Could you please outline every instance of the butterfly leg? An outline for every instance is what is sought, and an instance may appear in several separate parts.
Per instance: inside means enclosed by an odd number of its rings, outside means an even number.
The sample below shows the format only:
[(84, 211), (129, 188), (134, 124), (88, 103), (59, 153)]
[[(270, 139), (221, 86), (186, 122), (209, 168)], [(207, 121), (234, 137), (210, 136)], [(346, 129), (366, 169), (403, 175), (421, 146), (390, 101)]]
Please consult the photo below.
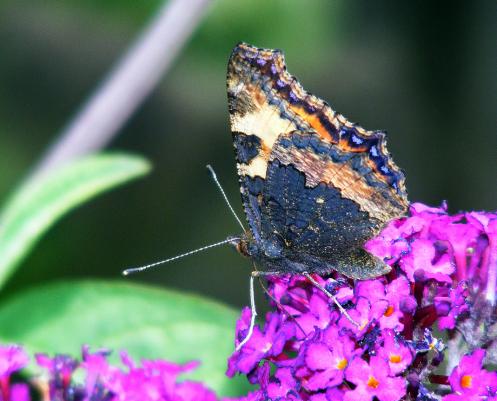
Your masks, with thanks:
[(277, 306), (288, 318), (292, 320), (305, 337), (307, 337), (307, 333), (305, 331), (292, 314), (286, 310), (284, 306), (271, 294), (262, 281), (262, 277), (266, 277), (272, 275), (276, 275), (289, 274), (286, 272), (275, 271), (271, 272), (265, 272), (256, 271), (252, 272), (259, 280), (260, 286), (266, 294)]
[(254, 275), (255, 271), (251, 273), (250, 282), (250, 295), (251, 315), (251, 319), (249, 329), (244, 339), (236, 346), (235, 351), (238, 351), (248, 342), (252, 335), (255, 324), (255, 320), (257, 315), (255, 303), (254, 286), (254, 280), (256, 276)]
[(255, 270), (250, 274), (254, 277), (261, 277), (272, 276), (288, 274), (288, 272), (280, 271), (265, 271)]
[(313, 285), (320, 290), (334, 302), (337, 306), (340, 311), (351, 323), (357, 327), (359, 327), (359, 324), (353, 320), (346, 310), (343, 307), (334, 295), (333, 295), (324, 287), (313, 278), (309, 273), (305, 272), (303, 273), (302, 273)]
[(250, 283), (250, 297), (251, 315), (251, 319), (249, 329), (245, 338), (236, 346), (235, 351), (238, 351), (248, 342), (252, 335), (255, 324), (255, 320), (257, 315), (255, 303), (254, 282), (255, 277), (261, 277), (265, 276), (283, 274), (283, 272), (270, 272), (255, 270), (251, 272)]

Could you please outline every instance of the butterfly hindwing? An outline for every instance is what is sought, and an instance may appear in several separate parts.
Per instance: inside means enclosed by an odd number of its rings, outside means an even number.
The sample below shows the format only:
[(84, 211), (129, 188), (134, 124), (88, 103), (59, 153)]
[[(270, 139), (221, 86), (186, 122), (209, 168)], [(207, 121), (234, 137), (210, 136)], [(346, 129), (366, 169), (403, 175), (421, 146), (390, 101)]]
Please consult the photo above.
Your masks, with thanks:
[[(340, 170), (342, 175), (355, 164), (353, 158), (340, 162), (333, 162), (330, 154), (330, 147), (322, 143), (315, 133), (294, 132), (289, 135), (280, 136), (271, 153), (262, 194), (261, 215), (262, 240), (272, 242), (280, 241), (293, 252), (287, 254), (287, 258), (304, 263), (308, 271), (328, 272), (332, 269), (354, 277), (376, 276), (388, 272), (388, 267), (362, 249), (364, 242), (375, 234), (382, 225), (380, 218), (374, 218), (367, 212), (362, 210), (359, 204), (343, 195), (343, 189), (335, 187), (326, 177)], [(308, 144), (312, 141), (322, 149), (318, 152), (310, 146), (302, 147), (303, 138)], [(361, 185), (360, 177), (353, 185)], [(317, 181), (313, 175), (318, 175), (322, 178)], [(300, 143), (298, 148), (294, 142)]]

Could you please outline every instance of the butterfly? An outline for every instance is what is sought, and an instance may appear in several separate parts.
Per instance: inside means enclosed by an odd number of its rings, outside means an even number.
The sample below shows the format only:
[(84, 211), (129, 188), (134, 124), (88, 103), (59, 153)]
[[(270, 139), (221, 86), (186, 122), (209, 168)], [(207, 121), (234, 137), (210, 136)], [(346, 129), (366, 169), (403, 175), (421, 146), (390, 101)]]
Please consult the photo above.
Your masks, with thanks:
[(240, 254), (249, 257), (268, 274), (328, 274), (335, 271), (353, 279), (368, 279), (388, 273), (391, 268), (381, 260), (365, 251), (363, 247), (366, 241), (376, 235), (387, 222), (405, 214), (409, 205), (403, 172), (395, 165), (386, 147), (385, 133), (380, 131), (368, 131), (352, 123), (335, 111), (324, 101), (306, 91), (293, 75), (287, 72), (282, 51), (258, 48), (241, 42), (233, 50), (228, 64), (227, 79), (228, 104), (243, 206), (250, 229), (233, 241)]

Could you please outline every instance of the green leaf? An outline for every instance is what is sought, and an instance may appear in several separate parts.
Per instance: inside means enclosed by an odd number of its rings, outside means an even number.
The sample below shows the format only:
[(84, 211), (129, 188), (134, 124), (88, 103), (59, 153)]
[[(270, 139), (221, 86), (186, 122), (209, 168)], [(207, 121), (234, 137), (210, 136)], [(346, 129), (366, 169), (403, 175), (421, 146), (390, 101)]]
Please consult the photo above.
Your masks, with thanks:
[(38, 180), (28, 183), (20, 188), (12, 197), (0, 215), (0, 288), (9, 276), (31, 249), (39, 238), (65, 213), (95, 196), (118, 185), (145, 174), (149, 171), (150, 167), (147, 161), (140, 157), (129, 155), (107, 155), (103, 154), (85, 157), (63, 167)]
[(133, 358), (161, 358), (180, 363), (192, 360), (201, 360), (201, 366), (194, 373), (184, 376), (204, 381), (221, 395), (237, 396), (247, 393), (248, 385), (244, 377), (230, 379), (225, 376), (226, 360), (234, 348), (233, 341), (237, 312), (223, 305), (201, 297), (172, 291), (119, 282), (85, 281), (74, 281), (41, 286), (17, 295), (0, 307), (0, 341), (22, 343), (30, 352), (65, 353), (80, 357), (81, 344), (89, 344), (93, 350), (99, 347), (113, 349), (113, 362), (117, 361), (119, 351), (127, 350)]

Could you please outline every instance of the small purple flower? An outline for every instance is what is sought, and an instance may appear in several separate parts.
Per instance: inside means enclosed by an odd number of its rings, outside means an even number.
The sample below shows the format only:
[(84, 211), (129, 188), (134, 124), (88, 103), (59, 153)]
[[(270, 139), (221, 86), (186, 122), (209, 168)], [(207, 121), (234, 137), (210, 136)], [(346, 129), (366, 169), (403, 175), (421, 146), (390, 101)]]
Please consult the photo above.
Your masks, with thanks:
[[(497, 382), (497, 372), (490, 373), (482, 367), (485, 354), (484, 349), (477, 349), (470, 355), (463, 356), (458, 366), (454, 369), (449, 377), (451, 388), (455, 393), (451, 396), (444, 397), (444, 401), (469, 399), (473, 396), (488, 396), (490, 386), (495, 386)], [(456, 398), (453, 395), (461, 397), (462, 398)]]
[(319, 392), (314, 394), (309, 397), (309, 401), (343, 401), (344, 399), (344, 391), (337, 388), (329, 388), (324, 392)]
[(355, 342), (346, 335), (340, 336), (336, 327), (331, 325), (321, 336), (321, 341), (311, 341), (304, 347), (305, 351), (304, 362), (309, 371), (303, 385), (307, 390), (314, 391), (337, 386), (343, 382), (345, 370), (354, 356), (360, 354), (360, 350), (356, 350), (355, 346)]
[(406, 370), (413, 360), (413, 351), (407, 343), (395, 335), (394, 331), (389, 329), (382, 332), (382, 338), (383, 342), (382, 346), (377, 348), (378, 355), (388, 362), (392, 374), (397, 375)]
[(298, 389), (299, 385), (293, 373), (291, 368), (287, 367), (277, 368), (272, 378), (269, 380), (269, 366), (266, 364), (267, 370), (266, 370), (268, 377), (266, 386), (261, 386), (265, 391), (266, 399), (276, 400), (277, 399), (284, 399), (294, 394), (298, 394)]
[(403, 237), (403, 233), (402, 226), (405, 220), (406, 219), (399, 219), (391, 222), (382, 230), (380, 234), (367, 242), (364, 247), (367, 251), (373, 254), (387, 263), (391, 265), (399, 259), (401, 255), (409, 251), (409, 246), (407, 241)]
[[(332, 323), (338, 320), (339, 314), (334, 308), (330, 308), (331, 301), (321, 290), (309, 285), (308, 281), (302, 276), (295, 275), (293, 276), (273, 277), (270, 279), (273, 296), (284, 306), (288, 313), (292, 315), (292, 319), (296, 326), (295, 330), (296, 339), (303, 340), (312, 334), (316, 328), (323, 329)], [(334, 284), (336, 292), (336, 297), (339, 302), (346, 302), (351, 299), (352, 294), (349, 286), (338, 285)], [(319, 282), (322, 286), (328, 288), (331, 283), (324, 280), (318, 275), (314, 275), (315, 280)]]
[(381, 316), (383, 316), (388, 307), (388, 301), (384, 300), (375, 300), (371, 302), (367, 299), (363, 297), (358, 297), (357, 302), (354, 308), (347, 310), (350, 317), (356, 324), (352, 323), (345, 315), (342, 315), (338, 323), (340, 327), (349, 330), (358, 339), (362, 338), (367, 331), (369, 330), (371, 325), (379, 320)]
[[(482, 397), (476, 394), (472, 395), (461, 394), (453, 393), (455, 394), (450, 394), (442, 398), (442, 401), (482, 401)], [(488, 399), (485, 399), (485, 401), (488, 401)]]
[(459, 280), (465, 280), (467, 277), (467, 264), (468, 248), (473, 247), (480, 230), (476, 227), (463, 221), (465, 219), (464, 215), (457, 215), (452, 217), (447, 216), (431, 223), (430, 233), (440, 241), (444, 241), (449, 244), (451, 249), (457, 270), (457, 275)]
[(385, 286), (379, 279), (366, 281), (358, 282), (356, 286), (356, 292), (357, 296), (362, 296), (367, 298), (372, 303), (382, 300), (387, 301), (388, 305), (384, 313), (379, 319), (380, 327), (384, 329), (392, 328), (398, 331), (402, 331), (404, 326), (399, 320), (403, 317), (405, 311), (402, 305), (416, 303), (416, 300), (410, 294), (410, 284), (404, 276), (400, 276)]
[[(478, 263), (478, 255), (484, 262), (478, 270), (474, 267), (479, 265), (473, 261), (476, 259), (472, 257), (471, 271), (469, 272), (479, 277), (481, 284), (480, 288), (484, 293), (485, 300), (492, 305), (496, 305), (497, 281), (497, 214), (480, 212), (473, 212), (466, 215), (468, 221), (474, 224), (479, 223), (482, 231), (478, 239), (476, 247), (471, 249), (473, 254), (477, 256), (476, 260)], [(481, 248), (482, 243), (487, 243), (485, 247)]]
[(440, 207), (432, 207), (419, 202), (412, 203), (410, 206), (410, 213), (414, 216), (425, 214), (434, 215), (433, 220), (436, 216), (445, 215), (447, 212), (448, 206), (445, 200)]
[[(261, 331), (258, 326), (254, 327), (252, 335), (246, 344), (240, 350), (235, 352), (228, 360), (228, 366), (227, 375), (232, 376), (238, 372), (248, 374), (255, 368), (263, 358), (269, 358), (278, 356), (283, 351), (286, 341), (293, 337), (295, 333), (295, 326), (290, 324), (285, 324), (284, 317), (278, 313), (269, 313), (267, 319), (268, 322), (264, 331)], [(237, 324), (237, 335), (238, 341), (243, 340), (247, 334), (248, 329), (250, 322), (251, 313), (249, 309), (245, 308), (242, 313), (242, 317)]]
[(456, 324), (456, 320), (459, 315), (468, 311), (469, 307), (467, 300), (468, 294), (467, 284), (464, 282), (460, 282), (456, 288), (440, 288), (437, 295), (434, 299), (435, 306), (439, 317), (438, 323), (439, 329), (453, 329)]
[(452, 279), (449, 277), (455, 270), (455, 266), (451, 261), (450, 256), (446, 253), (437, 257), (436, 253), (437, 251), (433, 241), (426, 239), (417, 239), (410, 244), (410, 253), (400, 260), (400, 266), (404, 271), (411, 282), (415, 282), (415, 273), (419, 271), (423, 273), (423, 277), (427, 279), (433, 279), (442, 282), (451, 283)]
[(334, 322), (338, 319), (339, 315), (333, 308), (330, 308), (330, 300), (323, 294), (313, 293), (309, 298), (308, 305), (308, 309), (303, 313), (295, 317), (295, 320), (302, 330), (297, 331), (297, 339), (303, 339), (311, 334), (316, 329), (325, 329), (330, 323)]
[[(337, 326), (333, 325), (323, 331), (319, 331), (315, 337), (302, 345), (301, 352), (304, 356), (303, 361), (306, 370), (301, 369), (300, 375), (304, 378), (303, 385), (307, 390), (314, 391), (320, 389), (332, 388), (339, 385), (343, 382), (345, 370), (349, 365), (353, 357), (362, 355), (362, 349), (356, 347), (356, 343), (346, 332), (340, 332)], [(301, 374), (305, 371), (305, 375)]]
[(399, 401), (406, 393), (406, 380), (400, 377), (391, 377), (390, 373), (390, 369), (386, 361), (382, 358), (374, 355), (370, 360), (369, 364), (361, 358), (355, 358), (346, 371), (346, 379), (356, 385), (355, 389), (351, 391), (347, 391), (344, 396), (344, 401), (371, 401), (375, 396), (381, 401)]
[(362, 297), (367, 299), (371, 302), (375, 302), (376, 300), (385, 299), (385, 286), (381, 279), (376, 279), (372, 280), (361, 281), (357, 282), (354, 293), (358, 297)]

